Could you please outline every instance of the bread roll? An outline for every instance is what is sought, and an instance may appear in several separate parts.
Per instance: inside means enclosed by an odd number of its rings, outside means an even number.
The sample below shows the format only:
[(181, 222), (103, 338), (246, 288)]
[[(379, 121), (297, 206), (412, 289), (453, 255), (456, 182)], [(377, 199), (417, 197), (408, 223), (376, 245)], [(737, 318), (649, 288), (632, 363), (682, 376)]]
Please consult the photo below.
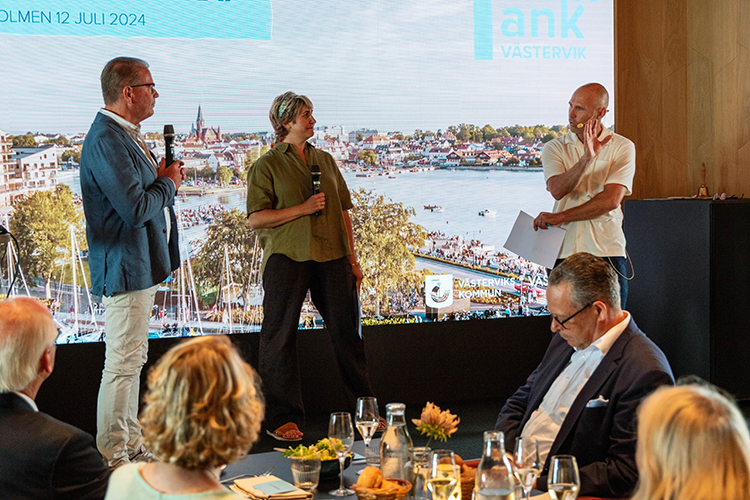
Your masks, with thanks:
[(383, 475), (379, 468), (372, 466), (367, 466), (362, 472), (359, 477), (357, 483), (358, 486), (368, 488), (380, 488), (383, 481)]
[(381, 484), (380, 489), (382, 489), (384, 493), (390, 493), (398, 491), (402, 487), (398, 482), (388, 479), (383, 479)]

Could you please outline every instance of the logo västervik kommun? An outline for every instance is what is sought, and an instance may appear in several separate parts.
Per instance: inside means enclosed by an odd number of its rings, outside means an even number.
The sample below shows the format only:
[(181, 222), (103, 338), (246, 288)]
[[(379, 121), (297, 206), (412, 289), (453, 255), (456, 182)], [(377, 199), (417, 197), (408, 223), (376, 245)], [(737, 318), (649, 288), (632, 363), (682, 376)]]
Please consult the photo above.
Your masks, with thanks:
[(430, 275), (425, 278), (425, 303), (427, 307), (436, 308), (441, 308), (449, 306), (453, 303), (453, 275), (449, 274), (445, 275)]

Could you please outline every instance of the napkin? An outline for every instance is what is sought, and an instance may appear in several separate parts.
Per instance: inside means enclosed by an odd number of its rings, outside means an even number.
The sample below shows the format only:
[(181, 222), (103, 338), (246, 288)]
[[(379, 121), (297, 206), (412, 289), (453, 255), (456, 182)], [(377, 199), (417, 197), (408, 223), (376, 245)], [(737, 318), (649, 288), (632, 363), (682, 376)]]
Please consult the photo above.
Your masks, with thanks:
[(234, 491), (239, 493), (248, 498), (252, 498), (258, 500), (307, 500), (312, 499), (313, 494), (297, 488), (291, 484), (272, 475), (262, 476), (238, 479), (229, 487)]

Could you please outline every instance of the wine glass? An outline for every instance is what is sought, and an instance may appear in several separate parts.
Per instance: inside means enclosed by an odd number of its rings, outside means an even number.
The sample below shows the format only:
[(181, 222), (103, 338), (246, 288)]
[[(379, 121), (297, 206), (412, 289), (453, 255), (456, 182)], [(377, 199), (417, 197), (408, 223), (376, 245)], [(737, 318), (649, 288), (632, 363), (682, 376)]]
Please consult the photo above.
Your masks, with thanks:
[(431, 493), (433, 500), (447, 500), (459, 486), (460, 477), (460, 473), (455, 461), (455, 457), (453, 452), (449, 450), (435, 450), (431, 453), (430, 460), (431, 469), (427, 481), (427, 486)]
[(353, 444), (354, 440), (354, 432), (350, 414), (345, 412), (339, 412), (330, 414), (328, 436), (331, 447), (338, 457), (340, 466), (340, 488), (329, 493), (334, 496), (349, 496), (354, 494), (353, 490), (345, 488), (344, 477), (345, 459)]
[(380, 419), (376, 397), (359, 397), (357, 401), (355, 420), (355, 424), (365, 443), (365, 457), (368, 465), (378, 465), (379, 461), (376, 456), (371, 453), (370, 446), (370, 442), (376, 430)]
[(557, 455), (552, 457), (551, 462), (551, 472), (549, 477), (548, 486), (549, 493), (553, 500), (576, 500), (580, 486), (580, 481), (578, 467), (575, 457), (570, 455)]
[(518, 437), (516, 439), (513, 458), (514, 464), (514, 473), (523, 488), (524, 498), (528, 500), (530, 497), (530, 492), (534, 483), (541, 472), (542, 466), (539, 456), (538, 445), (536, 439), (525, 439)]

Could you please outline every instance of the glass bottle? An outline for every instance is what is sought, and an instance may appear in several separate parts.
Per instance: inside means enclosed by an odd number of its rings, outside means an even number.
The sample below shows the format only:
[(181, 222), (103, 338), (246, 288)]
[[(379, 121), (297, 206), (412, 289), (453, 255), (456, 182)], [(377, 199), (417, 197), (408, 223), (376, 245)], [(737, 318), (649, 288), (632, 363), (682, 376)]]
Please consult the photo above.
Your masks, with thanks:
[(411, 474), (411, 456), (413, 444), (408, 432), (405, 419), (405, 403), (391, 403), (385, 406), (387, 414), (386, 421), (387, 426), (381, 438), (380, 447), (380, 465), (384, 478), (390, 478), (410, 480)]
[(515, 485), (512, 462), (505, 454), (503, 431), (485, 431), (484, 436), (484, 451), (477, 470), (475, 486), (475, 500), (514, 500)]

